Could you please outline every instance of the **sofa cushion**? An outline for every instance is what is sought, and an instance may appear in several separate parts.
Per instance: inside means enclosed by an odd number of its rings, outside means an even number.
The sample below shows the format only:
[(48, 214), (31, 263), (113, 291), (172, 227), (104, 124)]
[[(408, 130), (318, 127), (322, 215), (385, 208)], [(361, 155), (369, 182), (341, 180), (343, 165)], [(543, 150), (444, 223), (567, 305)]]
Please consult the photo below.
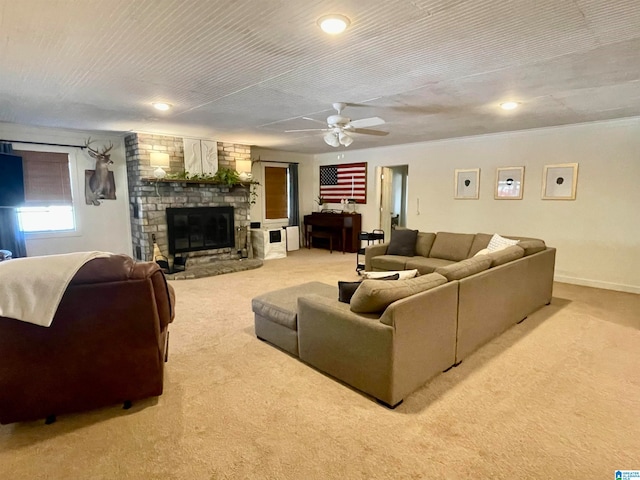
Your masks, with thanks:
[(472, 258), (474, 256), (480, 251), (487, 248), (490, 240), (493, 234), (479, 233), (475, 235), (475, 236), (469, 252), (468, 254), (468, 258)]
[[(350, 282), (344, 281), (338, 281), (338, 301), (345, 303), (350, 303), (352, 297), (355, 292), (362, 282), (361, 280), (359, 281)], [(397, 273), (395, 274), (382, 277), (375, 279), (378, 280), (399, 280), (399, 274)]]
[(364, 280), (352, 298), (350, 309), (356, 313), (369, 313), (380, 312), (386, 309), (392, 303), (403, 298), (434, 288), (447, 282), (446, 278), (436, 273), (432, 273), (427, 275), (404, 280), (400, 280), (393, 282), (381, 282), (369, 280)]
[(390, 243), (387, 249), (387, 255), (398, 255), (412, 257), (415, 255), (416, 240), (418, 234), (418, 230), (396, 229), (392, 230)]
[(407, 279), (412, 278), (418, 275), (418, 271), (415, 269), (411, 270), (391, 271), (376, 272), (364, 271), (361, 272), (363, 279), (386, 279), (386, 276), (391, 275), (398, 275), (398, 279)]
[(434, 241), (436, 237), (436, 233), (418, 232), (416, 242), (415, 251), (415, 255), (424, 257), (428, 257), (432, 247)]
[(533, 239), (528, 239), (524, 240), (520, 240), (517, 245), (524, 250), (524, 256), (533, 255), (531, 254), (537, 253), (546, 249), (546, 245), (543, 240)]
[(458, 280), (488, 269), (493, 261), (486, 255), (481, 255), (477, 257), (463, 260), (459, 262), (446, 266), (437, 268), (434, 272), (442, 275), (447, 278), (448, 281)]
[(494, 234), (489, 242), (487, 247), (490, 252), (498, 251), (505, 248), (509, 246), (516, 245), (518, 242), (518, 240), (506, 238), (501, 236), (498, 234)]
[[(491, 252), (486, 255), (491, 261), (491, 267), (495, 267), (512, 261), (524, 257), (524, 250), (518, 245), (512, 245), (497, 251)], [(475, 258), (481, 258), (484, 256), (479, 256)]]
[(407, 261), (416, 257), (410, 257), (395, 255), (380, 255), (372, 258), (371, 261), (371, 268), (374, 270), (379, 270), (386, 271), (391, 270), (395, 271), (400, 270), (405, 270), (405, 265)]
[(474, 234), (464, 234), (444, 232), (438, 232), (428, 257), (437, 258), (455, 261), (460, 261), (466, 259), (475, 236)]
[(419, 256), (415, 256), (407, 260), (405, 266), (406, 269), (417, 269), (421, 275), (432, 273), (439, 267), (450, 265), (455, 263), (454, 261), (441, 259), (437, 258), (427, 258)]

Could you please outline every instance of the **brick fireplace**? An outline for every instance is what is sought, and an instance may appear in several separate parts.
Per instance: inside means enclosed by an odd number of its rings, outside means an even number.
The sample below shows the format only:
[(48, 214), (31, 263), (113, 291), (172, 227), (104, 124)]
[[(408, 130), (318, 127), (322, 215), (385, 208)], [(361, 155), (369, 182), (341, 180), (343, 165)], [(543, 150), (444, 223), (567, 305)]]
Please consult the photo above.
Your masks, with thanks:
[[(170, 158), (168, 173), (178, 173), (184, 170), (184, 161), (183, 138), (140, 133), (132, 133), (125, 138), (126, 159), (130, 202), (130, 212), (132, 239), (134, 256), (139, 260), (153, 261), (153, 240), (154, 236), (162, 254), (170, 259), (166, 210), (200, 207), (232, 207), (235, 243), (232, 247), (205, 249), (179, 254), (189, 258), (189, 264), (241, 258), (238, 251), (246, 247), (249, 224), (249, 194), (248, 187), (231, 187), (201, 183), (189, 183), (178, 180), (170, 182), (157, 182), (153, 177), (154, 168), (150, 163), (150, 152), (168, 153)], [(236, 169), (236, 160), (250, 160), (250, 146), (218, 142), (218, 166)]]

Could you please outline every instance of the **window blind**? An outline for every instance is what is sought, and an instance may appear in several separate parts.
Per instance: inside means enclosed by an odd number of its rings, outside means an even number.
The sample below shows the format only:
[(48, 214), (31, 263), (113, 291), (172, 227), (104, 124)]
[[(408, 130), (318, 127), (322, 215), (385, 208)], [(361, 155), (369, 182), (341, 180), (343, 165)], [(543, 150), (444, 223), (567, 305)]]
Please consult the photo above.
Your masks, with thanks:
[(62, 153), (26, 151), (15, 151), (15, 154), (22, 156), (25, 188), (25, 206), (44, 205), (72, 205), (72, 199), (70, 182), (69, 161), (68, 154)]
[(278, 167), (265, 167), (265, 201), (266, 219), (282, 219), (288, 217), (287, 171), (287, 169)]

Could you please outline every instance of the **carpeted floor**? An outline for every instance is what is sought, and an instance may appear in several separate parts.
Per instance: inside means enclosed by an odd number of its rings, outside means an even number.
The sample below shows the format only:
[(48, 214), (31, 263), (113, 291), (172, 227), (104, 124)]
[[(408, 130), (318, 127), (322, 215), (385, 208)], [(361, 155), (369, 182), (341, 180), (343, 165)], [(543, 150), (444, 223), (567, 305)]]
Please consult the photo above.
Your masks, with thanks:
[(301, 250), (284, 259), (267, 261), (263, 268), (213, 277), (173, 282), (177, 295), (177, 317), (171, 328), (171, 345), (164, 396), (136, 404), (128, 412), (116, 407), (61, 417), (51, 426), (36, 422), (0, 426), (0, 479), (436, 479), (451, 478), (498, 479), (613, 479), (615, 469), (640, 469), (640, 296), (556, 283), (553, 302), (475, 353), (458, 367), (435, 378), (392, 411), (254, 337), (250, 298), (261, 292), (313, 280), (334, 284), (339, 280), (355, 279), (355, 255)]

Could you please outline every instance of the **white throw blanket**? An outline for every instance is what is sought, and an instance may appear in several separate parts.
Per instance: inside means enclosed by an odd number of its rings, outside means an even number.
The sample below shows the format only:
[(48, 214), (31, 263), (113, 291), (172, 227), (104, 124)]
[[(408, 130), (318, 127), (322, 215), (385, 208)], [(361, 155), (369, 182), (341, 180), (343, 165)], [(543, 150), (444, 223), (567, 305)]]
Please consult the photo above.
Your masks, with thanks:
[(76, 273), (85, 263), (94, 258), (111, 256), (109, 252), (87, 252), (19, 258), (0, 262), (0, 316), (8, 317), (47, 327), (51, 325), (58, 306), (69, 283)]

